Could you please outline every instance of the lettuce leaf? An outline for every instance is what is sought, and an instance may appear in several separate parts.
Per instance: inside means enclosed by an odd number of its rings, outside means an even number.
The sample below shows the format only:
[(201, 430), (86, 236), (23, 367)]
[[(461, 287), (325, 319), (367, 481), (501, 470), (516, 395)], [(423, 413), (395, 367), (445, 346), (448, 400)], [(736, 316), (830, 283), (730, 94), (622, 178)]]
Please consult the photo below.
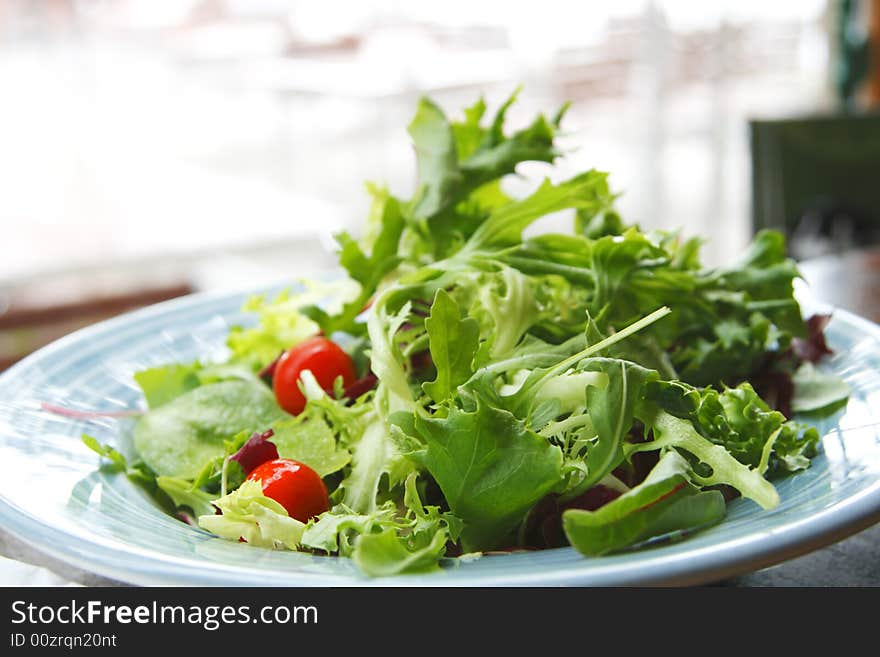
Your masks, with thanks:
[(409, 573), (429, 572), (438, 569), (438, 562), (445, 550), (447, 539), (446, 533), (439, 531), (433, 534), (428, 542), (418, 547), (410, 548), (401, 538), (397, 528), (388, 528), (377, 534), (367, 534), (360, 537), (352, 557), (357, 566), (368, 576), (381, 577)]
[(283, 420), (272, 425), (274, 434), (271, 440), (277, 446), (279, 457), (293, 459), (305, 464), (323, 477), (343, 469), (351, 460), (351, 455), (348, 450), (338, 445), (337, 440), (331, 427), (322, 417), (309, 414), (303, 414), (294, 419)]
[(389, 501), (372, 512), (365, 514), (358, 513), (343, 504), (334, 506), (331, 510), (322, 514), (316, 519), (310, 520), (301, 539), (301, 545), (306, 548), (350, 558), (354, 551), (354, 543), (361, 535), (379, 532), (395, 526), (396, 505)]
[(651, 451), (666, 448), (674, 447), (691, 455), (700, 464), (707, 466), (708, 472), (703, 475), (693, 473), (690, 479), (703, 488), (724, 483), (737, 489), (741, 495), (754, 501), (765, 509), (771, 509), (779, 505), (779, 495), (773, 485), (763, 477), (758, 468), (752, 469), (736, 460), (724, 447), (714, 444), (699, 434), (690, 421), (679, 418), (664, 411), (660, 411), (647, 423), (653, 431), (654, 439), (648, 442), (628, 445), (625, 449), (626, 456), (642, 451)]
[(690, 420), (698, 433), (713, 443), (722, 447), (741, 463), (750, 467), (769, 477), (801, 470), (809, 466), (811, 457), (816, 455), (819, 436), (815, 429), (798, 422), (787, 420), (783, 414), (771, 409), (757, 394), (750, 384), (743, 383), (734, 388), (726, 388), (720, 392), (711, 388), (696, 389), (679, 382), (653, 382), (649, 396), (655, 398), (661, 406), (674, 415)]
[(302, 538), (302, 546), (328, 553), (351, 557), (365, 574), (374, 577), (436, 570), (440, 559), (445, 553), (447, 541), (458, 539), (461, 524), (451, 513), (442, 513), (437, 506), (423, 506), (417, 487), (417, 474), (413, 473), (406, 479), (403, 503), (406, 513), (398, 517), (396, 505), (390, 500), (370, 514), (357, 514), (344, 505), (339, 505), (309, 523)]
[(479, 333), (491, 360), (496, 360), (510, 355), (532, 325), (540, 319), (539, 309), (535, 296), (535, 282), (529, 277), (510, 267), (501, 266), (499, 271), (480, 276), (476, 281), (476, 293), (469, 309), (469, 314), (480, 323)]
[(260, 482), (246, 480), (238, 489), (221, 498), (214, 500), (213, 504), (221, 511), (220, 515), (201, 515), (198, 519), (200, 527), (222, 538), (235, 541), (242, 539), (252, 546), (276, 549), (286, 548), (296, 551), (307, 525), (289, 516), (283, 506), (263, 494)]
[(352, 558), (365, 574), (372, 576), (388, 576), (406, 573), (437, 571), (440, 558), (445, 554), (447, 542), (458, 538), (462, 524), (453, 514), (441, 512), (438, 506), (423, 506), (416, 484), (418, 475), (414, 473), (407, 478), (405, 486), (404, 505), (407, 509), (404, 520), (393, 528), (385, 528), (381, 532), (362, 535), (356, 543)]
[(810, 361), (805, 361), (795, 372), (792, 378), (793, 386), (793, 394), (791, 402), (792, 411), (798, 413), (815, 413), (839, 406), (848, 399), (850, 392), (849, 386), (837, 376), (819, 371)]
[(185, 479), (194, 479), (208, 461), (225, 455), (225, 440), (244, 430), (249, 435), (255, 431), (263, 431), (289, 416), (278, 407), (270, 390), (261, 383), (242, 381), (226, 381), (196, 388), (145, 414), (139, 419), (134, 429), (134, 446), (149, 467), (158, 474)]
[(197, 361), (190, 364), (171, 364), (150, 368), (136, 372), (133, 377), (141, 389), (150, 408), (156, 408), (201, 385), (199, 373), (202, 368), (201, 364)]
[(231, 352), (231, 361), (246, 366), (255, 372), (275, 360), (283, 351), (316, 334), (319, 329), (318, 325), (301, 312), (301, 308), (310, 302), (316, 296), (321, 296), (321, 292), (316, 289), (295, 293), (288, 290), (281, 292), (272, 299), (268, 299), (263, 295), (251, 296), (243, 306), (242, 311), (256, 314), (258, 321), (257, 325), (252, 327), (235, 326), (230, 329), (227, 344)]
[(525, 427), (523, 423), (507, 411), (493, 407), (478, 397), (475, 410), (469, 413), (453, 407), (445, 418), (415, 416), (413, 450), (407, 455), (426, 469), (438, 484), (453, 514), (463, 521), (462, 542), (466, 551), (492, 549), (511, 531), (529, 508), (542, 497), (559, 486), (562, 479), (562, 454), (559, 448)]
[(377, 498), (381, 481), (390, 471), (395, 454), (394, 447), (390, 440), (389, 431), (385, 422), (377, 413), (373, 413), (365, 427), (363, 434), (353, 447), (351, 470), (339, 486), (338, 492), (342, 497), (343, 503), (357, 513), (368, 514), (375, 512), (378, 507)]

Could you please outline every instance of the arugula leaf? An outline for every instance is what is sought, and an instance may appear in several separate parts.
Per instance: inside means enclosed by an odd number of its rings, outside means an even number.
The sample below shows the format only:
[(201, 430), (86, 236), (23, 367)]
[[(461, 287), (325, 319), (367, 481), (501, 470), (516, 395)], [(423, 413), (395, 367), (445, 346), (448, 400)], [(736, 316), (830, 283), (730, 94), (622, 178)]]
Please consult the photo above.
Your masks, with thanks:
[(563, 513), (563, 529), (572, 546), (586, 556), (597, 556), (625, 548), (649, 538), (674, 531), (695, 529), (717, 523), (725, 515), (725, 502), (722, 494), (717, 491), (700, 492), (688, 481), (688, 463), (675, 452), (668, 452), (640, 485), (594, 511), (570, 509)]
[(441, 288), (436, 294), (429, 316), (424, 320), (429, 338), (429, 348), (437, 373), (435, 381), (423, 383), (424, 390), (438, 403), (445, 401), (451, 397), (457, 387), (469, 379), (473, 373), (473, 361), (479, 346), (479, 324), (471, 317), (462, 318), (459, 307), (451, 296)]
[(352, 279), (360, 283), (360, 292), (355, 298), (344, 305), (338, 314), (331, 314), (316, 305), (306, 306), (302, 312), (317, 323), (325, 335), (331, 335), (336, 332), (346, 332), (357, 336), (364, 332), (365, 326), (355, 321), (362, 312), (384, 277), (396, 268), (402, 259), (398, 252), (398, 247), (405, 223), (398, 200), (391, 196), (386, 192), (377, 192), (373, 212), (381, 216), (378, 221), (380, 228), (372, 243), (372, 247), (369, 257), (364, 253), (360, 245), (346, 231), (336, 236), (341, 248), (339, 255), (340, 264), (347, 270)]
[(462, 541), (465, 551), (490, 549), (497, 546), (536, 501), (561, 484), (562, 455), (559, 448), (528, 429), (510, 413), (487, 404), (478, 397), (474, 412), (465, 412), (453, 407), (446, 418), (427, 418), (417, 415), (414, 422), (415, 438), (423, 447), (407, 455), (427, 469), (442, 490), (452, 512), (464, 522)]
[(141, 416), (134, 428), (134, 443), (136, 450), (150, 468), (160, 475), (189, 479), (196, 477), (206, 462), (225, 455), (224, 440), (242, 431), (262, 431), (289, 416), (278, 407), (270, 390), (262, 384), (243, 381), (226, 381), (196, 388)]
[(522, 231), (536, 220), (548, 214), (570, 208), (589, 208), (605, 202), (602, 193), (608, 189), (605, 183), (605, 174), (591, 170), (557, 185), (546, 179), (537, 190), (525, 199), (510, 202), (494, 210), (472, 235), (465, 248), (471, 251), (485, 250), (493, 247), (513, 245), (522, 242)]
[(110, 461), (115, 469), (123, 471), (128, 470), (128, 466), (127, 461), (124, 455), (110, 445), (100, 443), (95, 437), (87, 434), (82, 434), (81, 439), (84, 444), (90, 449), (102, 457)]
[(613, 236), (624, 234), (626, 227), (620, 215), (613, 209), (610, 204), (606, 207), (582, 209), (577, 212), (575, 223), (575, 233), (582, 235), (593, 240), (609, 235)]
[(807, 335), (806, 325), (802, 316), (799, 305), (793, 295), (793, 280), (800, 275), (794, 262), (786, 256), (785, 239), (782, 233), (769, 230), (762, 230), (757, 233), (737, 267), (720, 271), (723, 286), (727, 289), (741, 291), (747, 293), (752, 301), (750, 305), (752, 309), (759, 310), (781, 329), (794, 336), (802, 337)]
[(585, 362), (582, 367), (585, 371), (605, 373), (608, 383), (605, 387), (591, 386), (586, 387), (586, 405), (590, 419), (590, 426), (596, 431), (596, 440), (592, 442), (585, 455), (586, 476), (575, 488), (566, 492), (566, 497), (575, 497), (600, 481), (623, 461), (623, 440), (631, 430), (637, 406), (641, 404), (645, 383), (658, 377), (657, 373), (630, 362), (616, 359), (594, 358)]
[(434, 102), (427, 98), (421, 98), (416, 113), (408, 128), (415, 149), (420, 190), (412, 210), (415, 217), (426, 218), (439, 212), (469, 191), (460, 189), (465, 178), (458, 166), (455, 135), (452, 126), (441, 109)]
[(479, 147), (486, 133), (486, 128), (480, 124), (487, 108), (484, 98), (480, 97), (472, 106), (464, 108), (463, 112), (464, 116), (464, 121), (454, 121), (451, 125), (455, 141), (457, 160), (465, 160), (473, 154)]
[(466, 111), (464, 122), (450, 122), (439, 107), (429, 99), (423, 98), (408, 129), (416, 151), (420, 190), (413, 204), (413, 216), (424, 219), (438, 215), (458, 202), (483, 185), (515, 171), (516, 165), (524, 161), (537, 161), (552, 162), (558, 154), (553, 145), (554, 136), (565, 109), (549, 122), (542, 116), (537, 117), (531, 125), (507, 137), (503, 130), (507, 110), (515, 102), (517, 91), (500, 107), (489, 127), (483, 127), (480, 122), (485, 112), (485, 103), (481, 100)]

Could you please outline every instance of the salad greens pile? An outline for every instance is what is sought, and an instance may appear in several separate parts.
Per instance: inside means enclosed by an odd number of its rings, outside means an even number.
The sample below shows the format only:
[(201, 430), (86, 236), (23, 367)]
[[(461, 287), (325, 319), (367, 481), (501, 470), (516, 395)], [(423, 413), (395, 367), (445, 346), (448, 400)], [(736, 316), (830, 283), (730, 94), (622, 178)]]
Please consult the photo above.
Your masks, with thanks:
[[(133, 431), (139, 462), (128, 468), (162, 496), (169, 509), (217, 536), (258, 546), (349, 557), (369, 576), (436, 570), (445, 556), (570, 545), (585, 555), (595, 556), (693, 532), (720, 522), (730, 499), (741, 496), (767, 510), (780, 503), (772, 479), (805, 470), (819, 447), (817, 430), (790, 419), (792, 409), (823, 414), (846, 400), (846, 385), (812, 367), (826, 352), (822, 320), (805, 321), (792, 291), (798, 273), (778, 232), (761, 231), (741, 259), (727, 268), (705, 269), (699, 262), (700, 240), (624, 224), (605, 173), (591, 170), (559, 182), (544, 181), (526, 198), (510, 198), (501, 184), (524, 161), (553, 163), (561, 154), (555, 142), (566, 107), (513, 133), (505, 131), (505, 115), (516, 93), (489, 119), (483, 100), (465, 109), (462, 120), (450, 120), (434, 102), (423, 98), (409, 127), (416, 156), (419, 186), (411, 199), (397, 198), (382, 186), (369, 186), (373, 204), (362, 237), (339, 234), (339, 260), (349, 277), (343, 284), (311, 283), (299, 291), (247, 301), (257, 324), (231, 330), (226, 362), (171, 364), (136, 374), (149, 406)], [(295, 417), (278, 406), (271, 385), (271, 366), (280, 353), (317, 334), (329, 337), (349, 353), (361, 384), (356, 394), (337, 384), (325, 390), (307, 369), (298, 382), (308, 403)], [(304, 522), (291, 517), (241, 467), (268, 441), (281, 457), (304, 462), (322, 477), (330, 493), (331, 509)], [(526, 236), (533, 222), (560, 210), (573, 213), (572, 232)], [(89, 440), (93, 447), (120, 464), (122, 456)]]

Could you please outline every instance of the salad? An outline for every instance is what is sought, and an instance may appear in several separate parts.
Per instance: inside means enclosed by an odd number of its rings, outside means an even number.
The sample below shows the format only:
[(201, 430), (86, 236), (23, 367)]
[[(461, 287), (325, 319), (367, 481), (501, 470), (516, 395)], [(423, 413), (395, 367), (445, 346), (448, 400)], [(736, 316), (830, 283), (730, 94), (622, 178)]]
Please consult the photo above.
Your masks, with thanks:
[[(773, 482), (808, 468), (820, 442), (816, 429), (790, 418), (795, 413), (825, 415), (847, 401), (847, 386), (813, 366), (830, 351), (822, 335), (828, 317), (803, 318), (792, 288), (798, 273), (778, 232), (761, 231), (736, 264), (708, 270), (699, 263), (700, 240), (626, 224), (617, 212), (607, 174), (592, 169), (561, 182), (544, 181), (526, 198), (509, 197), (502, 183), (525, 160), (553, 164), (561, 155), (556, 142), (565, 108), (513, 132), (505, 130), (505, 115), (516, 93), (490, 119), (482, 98), (453, 121), (430, 99), (422, 99), (408, 128), (414, 146), (419, 185), (411, 199), (397, 198), (380, 185), (371, 185), (372, 205), (361, 238), (339, 234), (339, 262), (348, 275), (338, 282), (306, 282), (274, 297), (256, 296), (246, 303), (256, 323), (231, 329), (225, 361), (172, 363), (135, 373), (148, 406), (133, 428), (134, 461), (87, 435), (83, 441), (152, 492), (170, 513), (214, 535), (260, 548), (294, 550), (350, 558), (368, 576), (433, 571), (463, 555), (570, 546), (589, 558), (687, 536), (722, 521), (732, 498), (770, 510), (781, 501)], [(571, 232), (526, 236), (525, 230), (542, 217), (562, 210), (574, 217)]]

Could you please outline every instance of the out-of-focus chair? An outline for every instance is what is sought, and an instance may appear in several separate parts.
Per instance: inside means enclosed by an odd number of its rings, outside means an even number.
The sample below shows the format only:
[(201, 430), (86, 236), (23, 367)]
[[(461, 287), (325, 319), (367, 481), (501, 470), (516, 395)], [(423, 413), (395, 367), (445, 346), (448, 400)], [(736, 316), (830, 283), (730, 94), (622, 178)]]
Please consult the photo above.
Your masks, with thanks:
[(880, 243), (880, 112), (872, 113), (831, 115), (775, 120), (750, 120), (752, 177), (753, 229), (772, 228), (785, 232), (789, 239), (789, 248), (795, 258), (805, 258)]

